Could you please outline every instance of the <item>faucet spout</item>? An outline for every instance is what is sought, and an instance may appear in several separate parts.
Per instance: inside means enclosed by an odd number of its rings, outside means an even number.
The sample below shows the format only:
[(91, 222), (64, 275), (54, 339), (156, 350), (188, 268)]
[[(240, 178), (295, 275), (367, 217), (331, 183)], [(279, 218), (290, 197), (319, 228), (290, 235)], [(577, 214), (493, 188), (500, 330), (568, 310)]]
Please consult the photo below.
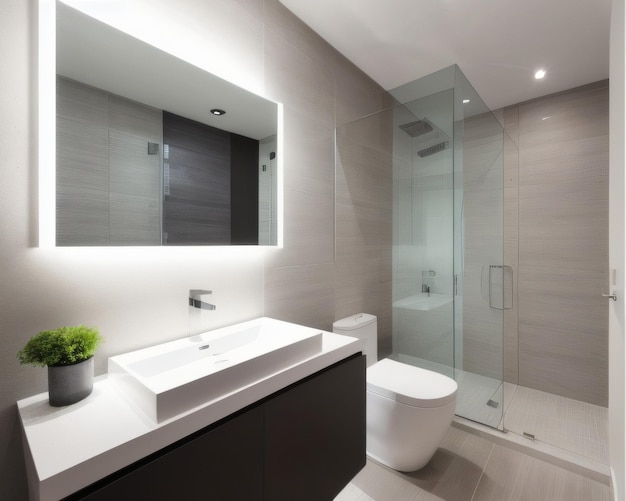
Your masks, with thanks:
[(202, 296), (212, 294), (212, 290), (194, 289), (190, 289), (189, 292), (188, 302), (189, 306), (189, 333), (191, 340), (195, 342), (202, 341), (202, 337), (197, 335), (200, 332), (202, 332), (202, 319), (203, 317), (202, 310), (216, 310), (216, 305), (201, 300)]
[(202, 301), (200, 297), (204, 295), (212, 294), (212, 291), (208, 290), (197, 289), (193, 289), (189, 291), (189, 306), (198, 309), (213, 310), (217, 307), (213, 304)]
[(205, 302), (197, 299), (189, 298), (189, 306), (193, 307), (194, 308), (208, 310), (215, 310), (216, 308), (215, 304), (207, 303)]

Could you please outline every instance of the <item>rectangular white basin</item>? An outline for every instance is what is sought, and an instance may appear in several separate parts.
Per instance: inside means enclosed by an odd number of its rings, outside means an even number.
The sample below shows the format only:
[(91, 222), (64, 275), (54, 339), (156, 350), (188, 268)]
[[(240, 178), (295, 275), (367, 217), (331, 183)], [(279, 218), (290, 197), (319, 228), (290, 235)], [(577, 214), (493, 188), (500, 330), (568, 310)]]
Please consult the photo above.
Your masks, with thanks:
[(190, 337), (111, 357), (108, 361), (109, 378), (116, 388), (125, 394), (150, 417), (156, 422), (160, 422), (262, 379), (322, 352), (322, 331), (264, 317)]

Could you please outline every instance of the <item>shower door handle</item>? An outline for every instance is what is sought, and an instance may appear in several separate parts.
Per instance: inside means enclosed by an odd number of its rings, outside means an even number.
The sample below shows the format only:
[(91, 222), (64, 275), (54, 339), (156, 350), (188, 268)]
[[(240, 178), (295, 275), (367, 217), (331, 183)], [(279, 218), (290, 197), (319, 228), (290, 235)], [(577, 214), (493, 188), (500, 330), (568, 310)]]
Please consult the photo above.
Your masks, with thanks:
[(610, 294), (602, 294), (602, 297), (604, 297), (612, 299), (613, 301), (617, 301), (617, 297), (615, 291), (614, 291)]
[(513, 308), (513, 270), (511, 266), (505, 265), (489, 265), (488, 282), (488, 299), (490, 308), (498, 310), (508, 310)]

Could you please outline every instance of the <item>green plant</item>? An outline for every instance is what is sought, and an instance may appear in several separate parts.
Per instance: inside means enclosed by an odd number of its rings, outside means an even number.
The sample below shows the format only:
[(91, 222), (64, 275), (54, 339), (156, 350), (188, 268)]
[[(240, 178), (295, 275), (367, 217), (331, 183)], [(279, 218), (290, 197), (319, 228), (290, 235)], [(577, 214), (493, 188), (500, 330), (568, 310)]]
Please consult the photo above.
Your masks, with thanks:
[(74, 364), (85, 360), (93, 356), (98, 346), (103, 340), (96, 328), (88, 327), (82, 326), (61, 327), (57, 329), (43, 331), (33, 337), (28, 341), (23, 349), (18, 352), (17, 356), (21, 364), (28, 364), (38, 366), (58, 366)]

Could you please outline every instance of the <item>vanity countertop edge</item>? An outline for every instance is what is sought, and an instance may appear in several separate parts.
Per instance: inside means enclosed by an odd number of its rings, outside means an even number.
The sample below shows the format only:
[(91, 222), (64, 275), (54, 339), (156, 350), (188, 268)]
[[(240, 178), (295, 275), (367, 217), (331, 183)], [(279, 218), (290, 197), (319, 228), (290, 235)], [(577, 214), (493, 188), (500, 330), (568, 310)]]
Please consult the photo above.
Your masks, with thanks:
[(93, 394), (73, 406), (56, 408), (49, 405), (47, 392), (20, 400), (17, 405), (24, 436), (24, 447), (30, 499), (43, 501), (58, 500), (139, 460), (280, 390), (334, 364), (362, 351), (360, 341), (351, 337), (320, 331), (323, 335), (321, 353), (255, 382), (160, 423), (154, 422), (111, 386), (106, 374), (95, 378)]

